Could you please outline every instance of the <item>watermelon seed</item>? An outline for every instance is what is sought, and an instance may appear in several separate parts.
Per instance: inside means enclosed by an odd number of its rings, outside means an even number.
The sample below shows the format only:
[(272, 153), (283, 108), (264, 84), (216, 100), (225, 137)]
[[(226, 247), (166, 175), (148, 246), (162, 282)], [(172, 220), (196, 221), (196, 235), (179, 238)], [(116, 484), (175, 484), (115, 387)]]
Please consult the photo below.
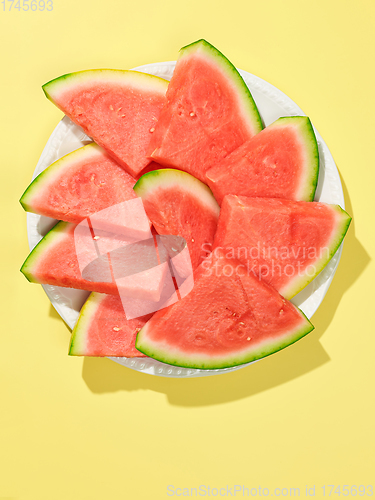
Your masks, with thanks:
[(122, 117), (123, 118), (127, 115), (124, 114), (120, 116)]
[(251, 339), (251, 337), (247, 337), (247, 341), (250, 341)]
[(113, 111), (114, 109), (112, 105), (111, 106), (110, 104), (109, 109)]
[(194, 243), (195, 240), (194, 239), (190, 240)]
[(121, 330), (120, 329), (119, 327), (113, 327), (113, 330), (117, 332)]
[(155, 128), (153, 127), (149, 130), (151, 134), (152, 133), (155, 131)]
[(194, 112), (190, 112), (190, 116), (193, 117), (195, 116), (195, 113)]
[(93, 240), (94, 238), (94, 240), (98, 240), (101, 238), (98, 236), (94, 236)]
[(121, 107), (117, 109), (117, 113), (122, 110), (122, 107)]
[(239, 325), (244, 325), (244, 323), (243, 322), (239, 322)]

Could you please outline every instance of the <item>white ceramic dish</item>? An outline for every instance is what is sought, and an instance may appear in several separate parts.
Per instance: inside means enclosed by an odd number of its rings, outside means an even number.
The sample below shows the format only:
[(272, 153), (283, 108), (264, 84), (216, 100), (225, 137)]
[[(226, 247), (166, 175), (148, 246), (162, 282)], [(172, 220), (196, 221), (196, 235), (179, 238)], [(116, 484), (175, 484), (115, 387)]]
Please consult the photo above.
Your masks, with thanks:
[[(275, 87), (263, 80), (249, 73), (239, 70), (242, 76), (250, 89), (258, 107), (265, 125), (269, 125), (281, 116), (304, 115), (303, 111), (289, 98)], [(72, 151), (92, 141), (75, 125), (65, 116), (52, 133), (43, 151), (33, 175), (33, 179), (53, 162)], [(315, 200), (336, 204), (344, 208), (344, 200), (340, 177), (332, 156), (327, 146), (317, 131), (315, 130), (319, 146), (320, 160), (320, 171), (318, 185)], [(342, 246), (325, 269), (301, 292), (291, 300), (310, 318), (315, 313), (328, 289), (335, 273), (341, 254)], [(218, 370), (199, 370), (173, 367), (149, 358), (110, 358), (113, 360), (132, 369), (150, 374), (168, 377), (198, 377), (218, 374), (239, 369), (244, 366)], [(57, 312), (72, 329), (78, 318), (80, 309), (89, 294), (83, 291), (42, 285)], [(56, 220), (30, 213), (27, 216), (27, 230), (30, 249), (34, 247), (47, 231), (55, 225)], [(176, 62), (165, 62), (146, 65), (134, 68), (139, 71), (151, 74), (170, 80)]]

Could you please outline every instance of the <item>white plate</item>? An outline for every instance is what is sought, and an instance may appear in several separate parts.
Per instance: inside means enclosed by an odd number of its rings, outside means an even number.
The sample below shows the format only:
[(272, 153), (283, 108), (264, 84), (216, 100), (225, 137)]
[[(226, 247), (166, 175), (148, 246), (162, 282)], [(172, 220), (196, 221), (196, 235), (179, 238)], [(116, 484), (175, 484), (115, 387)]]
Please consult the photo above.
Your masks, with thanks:
[[(263, 80), (249, 73), (239, 70), (250, 90), (258, 107), (265, 125), (269, 125), (281, 116), (304, 115), (303, 111), (289, 98), (275, 87)], [(91, 141), (78, 126), (74, 125), (69, 118), (64, 117), (52, 133), (43, 151), (33, 175), (33, 179), (53, 162), (72, 151)], [(339, 205), (344, 209), (344, 198), (339, 174), (330, 151), (318, 132), (315, 130), (319, 146), (320, 160), (320, 169), (318, 185), (315, 200)], [(342, 245), (335, 255), (323, 271), (301, 292), (293, 298), (292, 302), (296, 305), (310, 318), (315, 313), (328, 289), (335, 273), (341, 255)], [(198, 377), (223, 373), (235, 370), (248, 365), (232, 368), (216, 370), (199, 370), (173, 367), (149, 358), (109, 358), (134, 370), (156, 375), (170, 377)], [(89, 294), (83, 291), (51, 286), (42, 285), (57, 312), (72, 329), (78, 318), (80, 309)], [(30, 249), (34, 247), (47, 231), (55, 225), (56, 220), (34, 214), (28, 213), (27, 218), (27, 230)], [(141, 66), (134, 69), (170, 80), (176, 62), (165, 62)]]

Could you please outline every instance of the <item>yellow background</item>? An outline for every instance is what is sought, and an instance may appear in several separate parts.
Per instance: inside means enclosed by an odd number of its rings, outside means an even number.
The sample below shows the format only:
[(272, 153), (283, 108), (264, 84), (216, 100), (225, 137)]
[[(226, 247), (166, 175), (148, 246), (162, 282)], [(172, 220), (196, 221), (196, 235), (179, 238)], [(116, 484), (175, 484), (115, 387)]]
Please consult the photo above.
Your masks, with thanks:
[[(374, 257), (375, 119), (374, 83), (375, 37), (374, 0), (229, 0), (152, 0), (54, 0), (53, 12), (3, 12), (0, 2), (1, 215), (0, 452), (0, 500), (89, 500), (116, 499), (155, 500), (175, 497), (167, 496), (167, 486), (191, 488), (209, 484), (210, 488), (243, 485), (249, 488), (299, 488), (305, 498), (305, 488), (315, 486), (316, 498), (323, 498), (322, 485), (366, 485), (375, 483), (374, 382)], [(354, 218), (345, 242), (341, 263), (326, 298), (313, 319), (316, 330), (297, 344), (248, 368), (226, 375), (200, 379), (170, 380), (134, 372), (106, 359), (68, 358), (69, 331), (56, 314), (40, 286), (28, 283), (18, 270), (28, 252), (25, 214), (17, 201), (29, 181), (47, 139), (62, 115), (44, 96), (40, 85), (66, 72), (97, 67), (129, 68), (142, 64), (176, 59), (179, 47), (203, 37), (219, 48), (236, 66), (261, 77), (285, 92), (308, 114), (330, 148), (342, 176), (347, 210)]]

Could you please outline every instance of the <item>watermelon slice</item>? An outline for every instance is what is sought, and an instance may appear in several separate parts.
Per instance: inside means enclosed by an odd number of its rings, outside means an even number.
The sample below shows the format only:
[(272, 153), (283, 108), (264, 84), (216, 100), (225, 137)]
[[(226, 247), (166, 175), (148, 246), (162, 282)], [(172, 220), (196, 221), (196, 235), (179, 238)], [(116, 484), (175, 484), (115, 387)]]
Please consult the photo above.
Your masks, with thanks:
[(227, 195), (223, 201), (213, 249), (215, 254), (223, 254), (229, 259), (239, 259), (244, 267), (262, 278), (262, 280), (276, 288), (282, 296), (290, 299), (312, 281), (327, 264), (339, 247), (348, 229), (351, 219), (349, 215), (337, 205), (333, 205), (317, 202), (299, 202), (287, 200), (266, 198), (250, 198)]
[(82, 309), (78, 320), (73, 330), (70, 345), (69, 354), (76, 356), (96, 356), (100, 357), (109, 356), (144, 357), (144, 354), (138, 351), (135, 347), (135, 341), (137, 333), (145, 324), (152, 315), (130, 320), (126, 319), (121, 301), (118, 296), (95, 293), (91, 293)]
[(158, 265), (158, 256), (153, 237), (145, 240), (132, 243), (120, 234), (115, 234), (97, 230), (93, 231), (87, 219), (78, 225), (65, 222), (60, 222), (36, 245), (22, 266), (21, 271), (30, 282), (85, 290), (102, 293), (116, 294), (120, 292), (124, 295), (140, 294), (154, 296), (158, 294), (163, 273), (159, 276), (159, 282), (150, 282), (146, 280), (135, 282), (130, 277), (134, 274), (145, 273)]
[(253, 138), (243, 144), (216, 165), (206, 172), (206, 181), (212, 190), (219, 204), (221, 204), (223, 197), (228, 194), (241, 195), (253, 197), (268, 197), (307, 201), (313, 201), (318, 178), (319, 166), (319, 157), (317, 141), (309, 118), (304, 116), (281, 117)]
[(86, 255), (79, 259), (75, 245), (74, 232), (77, 226), (73, 224), (65, 222), (59, 222), (34, 248), (29, 255), (22, 266), (21, 271), (30, 282), (99, 292), (103, 293), (118, 294), (116, 285), (112, 278), (108, 260), (105, 254), (102, 259), (97, 261), (97, 267), (92, 269), (92, 275), (97, 276), (100, 274), (103, 278), (103, 281), (91, 281), (82, 277), (79, 260), (84, 260), (85, 256), (87, 264), (97, 258), (97, 253), (94, 244), (90, 245), (89, 238), (90, 230), (82, 233), (82, 237), (86, 243), (81, 246), (86, 249)]
[(178, 235), (183, 237), (188, 245), (193, 270), (197, 267), (207, 255), (207, 250), (211, 250), (219, 216), (220, 209), (209, 188), (200, 181), (188, 173), (172, 169), (163, 169), (150, 172), (142, 176), (133, 188), (142, 199), (147, 215), (158, 233), (162, 235)]
[(242, 272), (238, 262), (220, 257), (203, 263), (196, 272), (194, 288), (191, 293), (182, 300), (167, 308), (157, 312), (142, 329), (137, 336), (136, 348), (145, 354), (160, 361), (179, 366), (202, 369), (218, 369), (235, 366), (262, 358), (279, 350), (298, 340), (314, 328), (302, 312), (281, 296), (273, 288), (261, 281), (251, 273)]
[(103, 150), (93, 142), (63, 157), (51, 165), (35, 178), (21, 197), (20, 202), (26, 211), (69, 222), (78, 223), (88, 216), (111, 206), (137, 197), (132, 189), (136, 181)]
[[(132, 242), (120, 234), (107, 233), (99, 230), (93, 231), (89, 220), (85, 220), (77, 225), (65, 222), (59, 222), (38, 244), (29, 255), (22, 267), (21, 271), (30, 282), (73, 288), (109, 294), (120, 295), (128, 319), (142, 316), (170, 304), (189, 293), (193, 285), (190, 259), (185, 257), (186, 241), (179, 236), (152, 236), (148, 239)], [(179, 289), (179, 296), (176, 292), (176, 285)]]
[(260, 115), (249, 90), (239, 73), (223, 54), (205, 40), (200, 40), (181, 49), (179, 58), (167, 91), (167, 102), (162, 110), (148, 149), (149, 154), (157, 163), (187, 171), (205, 183), (205, 171), (215, 164), (247, 140), (262, 130)]
[(146, 156), (146, 151), (161, 109), (164, 103), (168, 82), (155, 76), (134, 71), (128, 71), (101, 69), (99, 70), (90, 70), (67, 74), (51, 81), (44, 85), (43, 89), (47, 97), (101, 146), (130, 174), (135, 177), (150, 161)]

